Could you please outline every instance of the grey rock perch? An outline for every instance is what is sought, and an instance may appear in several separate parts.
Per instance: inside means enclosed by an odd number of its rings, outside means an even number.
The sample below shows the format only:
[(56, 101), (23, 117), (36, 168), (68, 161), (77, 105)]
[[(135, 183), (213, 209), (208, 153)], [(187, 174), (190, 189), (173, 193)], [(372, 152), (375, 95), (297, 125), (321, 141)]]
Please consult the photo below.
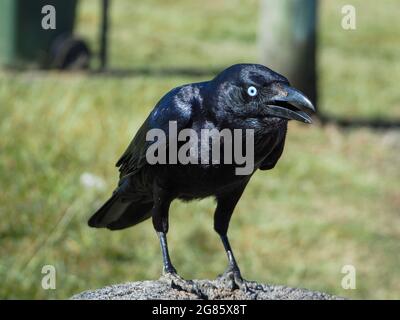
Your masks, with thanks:
[(184, 288), (173, 285), (164, 280), (160, 280), (131, 282), (123, 284), (118, 284), (109, 286), (95, 290), (89, 290), (73, 296), (71, 299), (76, 300), (142, 300), (161, 299), (182, 300), (191, 299), (230, 300), (245, 299), (243, 300), (335, 300), (343, 298), (330, 295), (325, 293), (317, 292), (299, 288), (291, 288), (283, 286), (260, 284), (253, 282), (248, 283), (249, 292), (245, 292), (239, 289), (232, 289), (222, 282), (218, 280), (193, 280), (198, 289), (196, 293)]

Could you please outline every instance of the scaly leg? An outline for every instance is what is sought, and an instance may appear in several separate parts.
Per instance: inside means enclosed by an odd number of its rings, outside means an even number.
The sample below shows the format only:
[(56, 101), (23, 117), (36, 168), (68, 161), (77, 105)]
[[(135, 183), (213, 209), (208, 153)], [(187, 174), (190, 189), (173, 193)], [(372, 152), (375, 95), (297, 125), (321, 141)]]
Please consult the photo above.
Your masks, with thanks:
[(163, 263), (163, 274), (160, 280), (165, 281), (173, 287), (177, 287), (183, 290), (194, 293), (198, 295), (202, 293), (192, 281), (187, 281), (181, 278), (178, 274), (171, 261), (169, 254), (166, 234), (167, 234), (169, 225), (168, 224), (168, 218), (169, 208), (172, 198), (168, 193), (158, 186), (155, 186), (154, 191), (154, 201), (152, 221), (159, 238), (162, 253)]
[(234, 256), (227, 236), (227, 232), (232, 214), (237, 203), (241, 196), (246, 184), (242, 185), (242, 186), (230, 193), (222, 196), (217, 197), (217, 206), (214, 217), (214, 229), (219, 234), (228, 258), (228, 269), (221, 275), (217, 278), (227, 283), (225, 284), (232, 289), (239, 288), (243, 289), (247, 291), (246, 281), (242, 278), (240, 270)]

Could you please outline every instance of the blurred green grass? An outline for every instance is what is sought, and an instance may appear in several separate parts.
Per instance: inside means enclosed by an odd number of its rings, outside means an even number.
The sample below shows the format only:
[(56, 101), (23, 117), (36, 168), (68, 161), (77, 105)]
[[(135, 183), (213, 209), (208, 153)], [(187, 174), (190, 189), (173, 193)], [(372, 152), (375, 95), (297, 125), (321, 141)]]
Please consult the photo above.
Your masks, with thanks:
[[(158, 242), (150, 221), (121, 232), (89, 229), (86, 224), (87, 218), (109, 195), (118, 179), (114, 164), (149, 111), (163, 93), (179, 84), (206, 79), (212, 76), (185, 76), (177, 74), (141, 74), (140, 69), (191, 68), (203, 70), (221, 69), (232, 63), (258, 61), (256, 40), (258, 1), (175, 1), (169, 0), (135, 1), (113, 1), (110, 43), (110, 64), (112, 68), (135, 71), (131, 76), (46, 73), (38, 72), (18, 73), (0, 72), (0, 179), (2, 187), (0, 193), (0, 298), (66, 298), (80, 291), (119, 282), (158, 278), (162, 269)], [(367, 129), (342, 131), (335, 127), (304, 126), (291, 123), (285, 153), (275, 170), (256, 173), (236, 210), (230, 229), (232, 244), (245, 277), (259, 281), (320, 290), (353, 298), (400, 298), (400, 169), (400, 133), (393, 131), (375, 132)], [(357, 31), (345, 31), (340, 27), (342, 1), (321, 1), (320, 38), (321, 107), (328, 112), (345, 116), (400, 117), (398, 84), (400, 79), (397, 12), (400, 7), (397, 0), (385, 0), (379, 7), (373, 0), (352, 1), (358, 10)], [(213, 200), (207, 199), (200, 202), (184, 203), (176, 202), (172, 204), (169, 240), (173, 262), (185, 278), (213, 278), (224, 270), (226, 261), (222, 246), (212, 228)], [(78, 30), (96, 48), (98, 15), (97, 1), (81, 2)], [(357, 290), (341, 289), (341, 267), (351, 263), (357, 268)], [(47, 264), (55, 265), (57, 272), (57, 290), (41, 289), (41, 267)], [(106, 180), (106, 191), (81, 186), (80, 178), (86, 171)]]

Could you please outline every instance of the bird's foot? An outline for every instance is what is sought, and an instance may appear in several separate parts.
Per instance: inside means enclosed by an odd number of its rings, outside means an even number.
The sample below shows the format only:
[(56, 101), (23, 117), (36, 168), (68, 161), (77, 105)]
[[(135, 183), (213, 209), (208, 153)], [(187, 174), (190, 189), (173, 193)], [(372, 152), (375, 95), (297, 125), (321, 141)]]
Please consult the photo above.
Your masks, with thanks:
[(245, 294), (249, 294), (251, 296), (255, 294), (254, 290), (252, 290), (252, 282), (250, 282), (242, 278), (239, 268), (229, 267), (223, 274), (218, 276), (217, 280), (223, 283), (225, 287), (231, 290), (239, 289), (245, 293)]
[(246, 282), (242, 277), (239, 269), (229, 267), (225, 272), (217, 277), (217, 280), (223, 283), (225, 287), (229, 288), (230, 290), (241, 289), (245, 287)]
[(175, 269), (171, 270), (166, 270), (164, 271), (162, 277), (161, 275), (160, 281), (162, 281), (167, 283), (172, 287), (170, 288), (177, 289), (183, 291), (185, 291), (196, 295), (200, 298), (204, 298), (204, 295), (196, 283), (195, 283), (191, 280), (186, 280), (179, 276), (175, 270)]

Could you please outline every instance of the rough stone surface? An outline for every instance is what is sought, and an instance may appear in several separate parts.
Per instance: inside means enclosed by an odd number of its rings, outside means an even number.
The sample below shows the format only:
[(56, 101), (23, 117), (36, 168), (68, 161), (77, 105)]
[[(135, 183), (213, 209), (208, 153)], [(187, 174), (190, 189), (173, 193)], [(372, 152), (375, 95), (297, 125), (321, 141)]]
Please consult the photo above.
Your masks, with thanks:
[(234, 300), (238, 299), (267, 300), (275, 299), (280, 300), (329, 300), (344, 299), (339, 297), (333, 296), (325, 293), (317, 292), (299, 288), (291, 288), (283, 286), (260, 284), (253, 282), (248, 282), (248, 288), (247, 293), (240, 289), (233, 289), (218, 280), (192, 280), (196, 290), (191, 290), (190, 287), (183, 287), (161, 279), (160, 280), (131, 282), (123, 284), (118, 284), (105, 287), (101, 289), (85, 291), (72, 297), (71, 299), (80, 300), (123, 300), (127, 299), (131, 300), (168, 299), (174, 300), (197, 299), (223, 300), (225, 299)]

